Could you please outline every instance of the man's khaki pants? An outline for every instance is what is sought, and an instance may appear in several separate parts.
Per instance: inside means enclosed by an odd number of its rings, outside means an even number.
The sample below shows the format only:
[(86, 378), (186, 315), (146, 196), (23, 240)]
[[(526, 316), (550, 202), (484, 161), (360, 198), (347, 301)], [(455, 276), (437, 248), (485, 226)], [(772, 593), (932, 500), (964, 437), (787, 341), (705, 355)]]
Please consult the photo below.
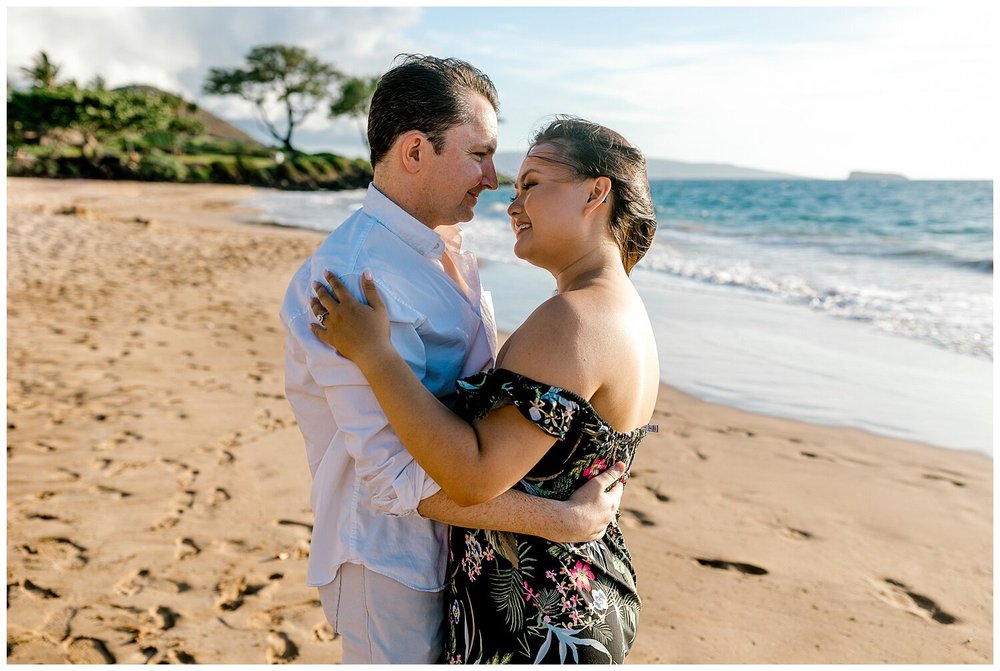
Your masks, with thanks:
[(343, 643), (342, 664), (391, 663), (431, 664), (438, 661), (442, 651), (444, 615), (444, 591), (430, 592), (417, 591), (357, 564), (343, 564), (333, 582), (318, 588), (321, 602), (326, 617), (340, 635)]

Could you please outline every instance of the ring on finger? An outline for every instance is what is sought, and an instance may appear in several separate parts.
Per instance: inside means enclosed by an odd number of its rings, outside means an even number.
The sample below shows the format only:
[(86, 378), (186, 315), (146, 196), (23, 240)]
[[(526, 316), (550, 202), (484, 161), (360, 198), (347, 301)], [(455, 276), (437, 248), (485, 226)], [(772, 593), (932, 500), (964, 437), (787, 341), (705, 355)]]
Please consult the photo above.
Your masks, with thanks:
[(319, 325), (322, 326), (324, 325), (324, 319), (328, 316), (329, 312), (328, 311), (324, 311), (324, 312), (320, 314), (317, 316), (317, 320)]

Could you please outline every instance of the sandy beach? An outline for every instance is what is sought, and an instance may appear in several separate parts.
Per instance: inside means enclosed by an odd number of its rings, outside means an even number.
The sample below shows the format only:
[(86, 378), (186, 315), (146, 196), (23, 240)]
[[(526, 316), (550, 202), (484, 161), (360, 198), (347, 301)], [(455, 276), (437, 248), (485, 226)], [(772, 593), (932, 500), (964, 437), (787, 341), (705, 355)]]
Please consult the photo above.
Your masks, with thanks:
[[(282, 391), (282, 333), (277, 308), (291, 274), (322, 238), (322, 233), (237, 223), (252, 212), (235, 204), (258, 193), (249, 187), (23, 179), (7, 179), (7, 273), (7, 634), (9, 663), (338, 663), (342, 650), (305, 578), (310, 530), (309, 475), (298, 430)], [(992, 459), (980, 453), (945, 449), (865, 433), (763, 416), (697, 400), (664, 384), (653, 421), (660, 427), (641, 446), (623, 502), (622, 526), (636, 563), (643, 608), (631, 663), (991, 663), (993, 650)]]

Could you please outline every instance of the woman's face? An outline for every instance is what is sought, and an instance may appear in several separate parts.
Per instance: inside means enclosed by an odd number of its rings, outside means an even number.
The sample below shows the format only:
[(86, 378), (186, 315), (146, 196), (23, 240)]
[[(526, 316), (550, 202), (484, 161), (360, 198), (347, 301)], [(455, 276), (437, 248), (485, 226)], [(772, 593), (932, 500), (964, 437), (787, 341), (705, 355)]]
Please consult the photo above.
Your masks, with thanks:
[(542, 144), (532, 148), (523, 161), (515, 184), (516, 195), (508, 209), (515, 238), (514, 255), (538, 266), (548, 268), (558, 264), (558, 257), (571, 252), (579, 244), (584, 233), (583, 210), (588, 200), (592, 180), (579, 180), (569, 168), (557, 162), (562, 159), (558, 148), (551, 144)]

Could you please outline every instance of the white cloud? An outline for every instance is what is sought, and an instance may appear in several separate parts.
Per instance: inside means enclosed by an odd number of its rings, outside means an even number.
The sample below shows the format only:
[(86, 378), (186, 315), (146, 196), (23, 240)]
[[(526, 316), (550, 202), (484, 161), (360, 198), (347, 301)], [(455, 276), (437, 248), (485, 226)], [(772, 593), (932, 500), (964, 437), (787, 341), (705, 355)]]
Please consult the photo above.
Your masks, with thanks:
[[(443, 25), (427, 25), (420, 9), (369, 7), (275, 7), (153, 8), (9, 8), (7, 16), (8, 81), (21, 81), (17, 70), (43, 48), (63, 67), (63, 75), (84, 82), (101, 73), (112, 86), (141, 81), (181, 93), (222, 117), (235, 120), (253, 118), (250, 105), (231, 97), (204, 96), (200, 91), (209, 67), (237, 67), (252, 46), (274, 43), (299, 44), (351, 74), (373, 74), (386, 70), (396, 53), (409, 51), (454, 55), (484, 68), (496, 83), (501, 99), (501, 150), (524, 149), (532, 129), (553, 113), (574, 113), (612, 126), (641, 146), (649, 156), (732, 163), (822, 177), (842, 177), (851, 169), (900, 171), (912, 177), (988, 177), (992, 174), (993, 90), (995, 77), (990, 14), (971, 9), (899, 8), (858, 13), (865, 18), (819, 44), (792, 38), (773, 43), (731, 33), (712, 39), (714, 25), (687, 30), (663, 10), (663, 39), (585, 40), (575, 35), (545, 35), (552, 27), (535, 24), (513, 8), (493, 22), (469, 21), (469, 29), (458, 33)], [(321, 111), (310, 118), (302, 136), (308, 149), (326, 148), (324, 132), (341, 152), (362, 153), (352, 121), (327, 119)]]
[[(291, 44), (309, 49), (313, 54), (348, 74), (367, 75), (385, 71), (394, 57), (408, 45), (400, 36), (420, 21), (421, 9), (359, 7), (347, 8), (305, 7), (289, 8), (255, 7), (174, 8), (164, 7), (66, 8), (40, 7), (7, 9), (7, 82), (18, 84), (25, 82), (18, 68), (27, 65), (41, 49), (61, 66), (60, 77), (84, 83), (100, 73), (111, 87), (134, 83), (150, 84), (198, 101), (207, 111), (232, 120), (253, 119), (252, 106), (233, 97), (205, 96), (201, 89), (210, 67), (237, 68), (252, 47), (267, 44)], [(331, 130), (334, 136), (342, 132), (341, 122), (328, 120), (322, 108), (307, 120), (311, 131)]]
[(902, 172), (915, 178), (989, 178), (993, 161), (989, 147), (993, 109), (990, 82), (994, 77), (988, 23), (979, 13), (916, 11), (889, 13), (858, 26), (851, 40), (816, 44), (791, 41), (783, 44), (691, 43), (581, 45), (563, 49), (553, 58), (550, 45), (523, 41), (515, 45), (517, 66), (495, 74), (514, 136), (527, 139), (525, 128), (546, 112), (569, 111), (616, 128), (643, 148), (648, 155), (696, 161), (728, 162), (819, 177), (842, 178), (852, 169)]

